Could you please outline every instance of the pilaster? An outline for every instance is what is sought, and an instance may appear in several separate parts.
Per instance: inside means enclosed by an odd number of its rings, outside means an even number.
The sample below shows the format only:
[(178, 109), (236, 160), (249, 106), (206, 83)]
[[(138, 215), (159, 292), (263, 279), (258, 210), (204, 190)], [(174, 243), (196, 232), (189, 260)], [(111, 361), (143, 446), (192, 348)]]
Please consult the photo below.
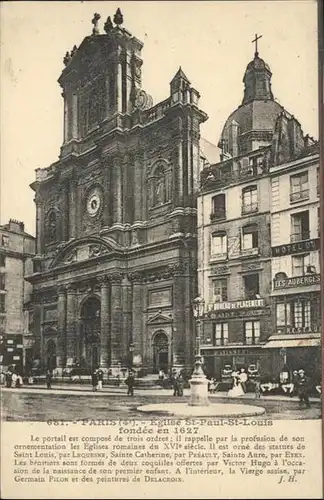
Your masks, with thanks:
[(122, 340), (123, 336), (122, 325), (122, 292), (121, 283), (123, 276), (121, 273), (115, 273), (109, 276), (111, 283), (111, 367), (117, 366), (121, 362), (122, 358)]
[(73, 358), (77, 356), (77, 351), (76, 344), (77, 346), (76, 329), (76, 289), (72, 286), (67, 287), (66, 306), (66, 340), (67, 338), (66, 357), (69, 358)]
[(144, 336), (143, 327), (143, 316), (142, 291), (142, 287), (143, 287), (141, 274), (137, 272), (129, 273), (129, 278), (132, 284), (132, 338), (133, 356), (133, 360), (136, 361), (138, 367), (142, 367), (143, 357), (143, 334)]
[(66, 290), (65, 286), (59, 286), (58, 291), (58, 303), (57, 307), (58, 315), (58, 335), (57, 358), (57, 366), (61, 368), (65, 367), (66, 361)]
[(122, 223), (122, 166), (121, 159), (120, 155), (114, 157), (113, 162), (113, 181), (112, 185), (113, 191), (112, 195), (113, 199), (113, 224)]
[(110, 301), (109, 284), (107, 277), (103, 275), (99, 280), (101, 291), (101, 337), (100, 360), (100, 366), (103, 368), (108, 368), (110, 364), (110, 339), (109, 302)]
[(44, 245), (44, 203), (43, 199), (38, 192), (35, 196), (34, 201), (36, 205), (36, 254), (40, 255), (41, 254), (43, 253)]

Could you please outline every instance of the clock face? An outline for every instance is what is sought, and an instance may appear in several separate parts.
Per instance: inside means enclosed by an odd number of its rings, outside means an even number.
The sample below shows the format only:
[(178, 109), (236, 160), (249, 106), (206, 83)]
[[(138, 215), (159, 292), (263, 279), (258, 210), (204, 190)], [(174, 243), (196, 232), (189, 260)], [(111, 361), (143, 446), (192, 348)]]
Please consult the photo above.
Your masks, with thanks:
[(87, 211), (89, 216), (93, 217), (97, 215), (100, 209), (102, 203), (100, 190), (98, 188), (94, 188), (96, 189), (91, 190), (87, 198), (87, 206), (86, 204)]

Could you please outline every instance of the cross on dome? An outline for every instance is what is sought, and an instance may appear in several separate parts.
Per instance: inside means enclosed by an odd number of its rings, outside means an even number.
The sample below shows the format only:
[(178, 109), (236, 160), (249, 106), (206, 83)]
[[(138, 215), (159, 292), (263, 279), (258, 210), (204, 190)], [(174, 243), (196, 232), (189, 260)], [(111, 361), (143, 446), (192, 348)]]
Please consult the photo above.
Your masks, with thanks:
[(259, 35), (259, 37), (256, 33), (255, 35), (255, 39), (251, 41), (253, 42), (251, 43), (255, 43), (255, 57), (259, 56), (258, 55), (258, 40), (264, 35)]

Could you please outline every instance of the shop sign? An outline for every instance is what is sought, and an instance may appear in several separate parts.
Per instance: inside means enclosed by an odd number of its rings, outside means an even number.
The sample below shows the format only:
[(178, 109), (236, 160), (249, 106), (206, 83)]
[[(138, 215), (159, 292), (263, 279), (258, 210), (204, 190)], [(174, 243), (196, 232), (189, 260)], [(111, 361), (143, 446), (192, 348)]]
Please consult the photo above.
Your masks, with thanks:
[(320, 238), (315, 238), (317, 239), (312, 239), (295, 243), (281, 245), (272, 247), (272, 256), (277, 257), (307, 251), (312, 251), (320, 249)]
[(207, 312), (212, 311), (226, 310), (241, 309), (251, 308), (264, 307), (265, 303), (264, 299), (257, 299), (255, 300), (248, 300), (228, 302), (216, 302), (207, 304)]
[(217, 311), (215, 312), (213, 311), (207, 314), (207, 317), (211, 319), (225, 319), (238, 318), (255, 317), (259, 317), (263, 316), (270, 315), (270, 308), (265, 308), (263, 309), (250, 309), (244, 310), (222, 311)]
[(315, 274), (311, 275), (308, 275), (288, 278), (276, 280), (274, 282), (274, 288), (277, 289), (281, 289), (293, 287), (307, 286), (310, 285), (319, 284), (320, 282), (320, 274)]
[[(233, 349), (217, 349), (217, 355), (226, 356), (231, 356), (244, 355), (251, 354), (251, 349), (247, 349), (245, 348), (243, 349), (237, 348)], [(211, 351), (209, 350), (205, 352), (205, 357)], [(255, 350), (253, 350), (254, 355), (255, 354)], [(204, 350), (202, 347), (202, 351)]]

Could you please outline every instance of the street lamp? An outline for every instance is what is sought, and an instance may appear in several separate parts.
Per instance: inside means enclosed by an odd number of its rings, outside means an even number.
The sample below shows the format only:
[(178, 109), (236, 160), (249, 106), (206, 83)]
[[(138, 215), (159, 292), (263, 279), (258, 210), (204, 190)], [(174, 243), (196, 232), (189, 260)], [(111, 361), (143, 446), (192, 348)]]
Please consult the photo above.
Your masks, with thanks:
[(189, 404), (191, 406), (205, 406), (209, 405), (208, 394), (208, 381), (206, 378), (202, 368), (202, 359), (200, 345), (201, 322), (204, 315), (204, 307), (205, 303), (203, 298), (197, 297), (193, 302), (193, 314), (196, 321), (196, 352), (195, 357), (194, 370), (191, 379), (190, 378), (191, 394)]

